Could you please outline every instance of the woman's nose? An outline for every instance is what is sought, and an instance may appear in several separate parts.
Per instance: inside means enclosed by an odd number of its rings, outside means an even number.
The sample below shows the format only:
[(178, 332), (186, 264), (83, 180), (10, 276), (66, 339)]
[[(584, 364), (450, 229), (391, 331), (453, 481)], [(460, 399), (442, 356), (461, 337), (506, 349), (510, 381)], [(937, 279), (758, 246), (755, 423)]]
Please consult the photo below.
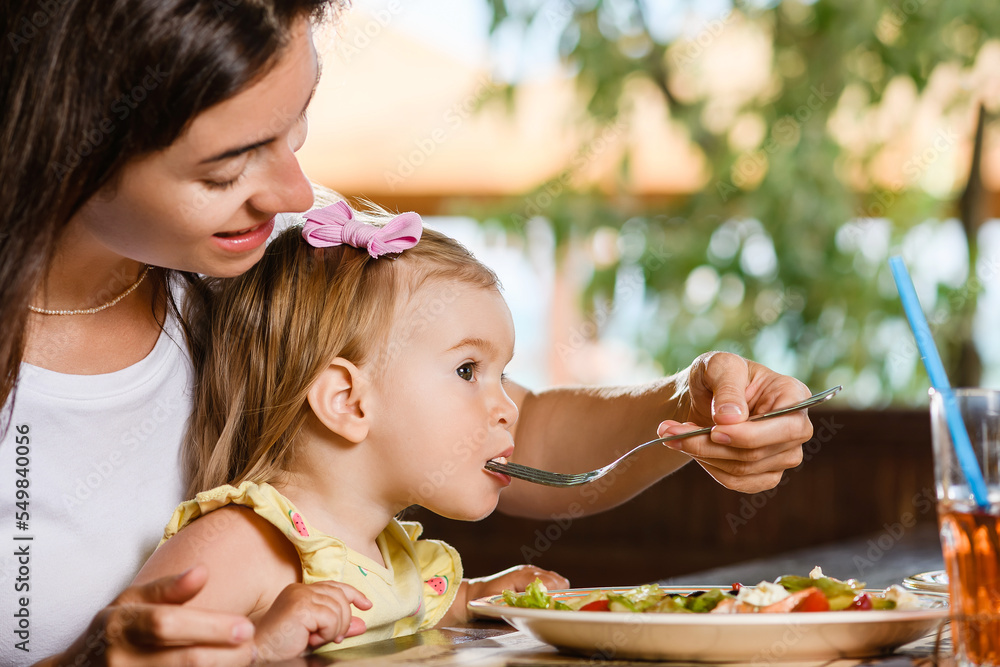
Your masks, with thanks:
[(307, 211), (313, 204), (314, 198), (312, 184), (304, 174), (291, 146), (283, 146), (277, 150), (264, 176), (267, 182), (263, 183), (260, 190), (251, 200), (251, 204), (259, 210), (271, 213)]

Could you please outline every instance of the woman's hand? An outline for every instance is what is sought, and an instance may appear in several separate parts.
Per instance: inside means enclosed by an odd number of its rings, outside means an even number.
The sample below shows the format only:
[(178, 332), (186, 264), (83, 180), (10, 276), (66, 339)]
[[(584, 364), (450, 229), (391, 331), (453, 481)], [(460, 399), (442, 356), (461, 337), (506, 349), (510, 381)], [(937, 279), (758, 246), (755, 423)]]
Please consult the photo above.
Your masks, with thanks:
[(351, 606), (364, 610), (371, 609), (372, 603), (353, 586), (333, 581), (323, 581), (310, 584), (292, 584), (283, 589), (257, 625), (255, 641), (260, 659), (266, 661), (289, 659), (302, 654), (305, 650), (361, 634), (367, 629), (362, 619), (352, 616)]
[(87, 631), (65, 652), (40, 663), (47, 666), (79, 665), (112, 666), (233, 665), (247, 665), (255, 661), (254, 626), (243, 616), (207, 611), (180, 606), (196, 595), (206, 583), (208, 572), (205, 567), (195, 567), (185, 573), (130, 587), (96, 615)]
[(469, 601), (488, 596), (500, 594), (504, 590), (509, 589), (518, 592), (523, 592), (529, 584), (539, 578), (549, 590), (570, 588), (569, 580), (557, 573), (531, 565), (523, 564), (505, 570), (489, 576), (463, 580), (455, 600), (445, 616), (437, 625), (446, 625), (450, 623), (463, 623), (469, 620), (467, 605)]
[(688, 370), (686, 388), (681, 397), (681, 405), (687, 408), (685, 423), (668, 419), (658, 426), (659, 437), (693, 430), (697, 427), (715, 425), (711, 434), (667, 443), (668, 447), (691, 456), (715, 479), (728, 488), (752, 494), (778, 485), (783, 471), (801, 464), (803, 454), (801, 445), (812, 437), (813, 428), (805, 410), (777, 418), (746, 424), (748, 417), (791, 405), (808, 397), (811, 393), (801, 381), (775, 372), (762, 365), (730, 353), (712, 352), (699, 356)]

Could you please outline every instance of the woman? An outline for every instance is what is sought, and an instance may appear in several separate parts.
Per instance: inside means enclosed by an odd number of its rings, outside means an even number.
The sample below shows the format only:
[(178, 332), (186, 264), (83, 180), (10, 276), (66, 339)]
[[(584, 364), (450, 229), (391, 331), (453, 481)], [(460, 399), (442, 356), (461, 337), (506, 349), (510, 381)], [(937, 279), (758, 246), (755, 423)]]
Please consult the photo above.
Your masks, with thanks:
[[(340, 4), (332, 0), (131, 0), (36, 2), (18, 0), (7, 5), (0, 83), (3, 149), (0, 155), (0, 402), (5, 405), (0, 455), (0, 521), (12, 536), (1, 560), (0, 663), (30, 663), (55, 653), (50, 664), (204, 664), (249, 662), (254, 652), (253, 627), (245, 618), (182, 607), (206, 582), (203, 568), (145, 586), (126, 587), (157, 542), (164, 522), (185, 491), (180, 449), (199, 349), (195, 322), (178, 316), (182, 296), (197, 313), (198, 291), (183, 297), (182, 281), (198, 286), (194, 274), (236, 276), (257, 262), (278, 214), (310, 208), (314, 195), (293, 154), (305, 139), (305, 109), (319, 76), (309, 22)], [(681, 373), (643, 387), (557, 389), (535, 394), (514, 385), (509, 393), (521, 412), (515, 435), (518, 462), (547, 469), (594, 469), (652, 434), (687, 430), (686, 422), (719, 425), (711, 436), (681, 441), (674, 452), (651, 452), (586, 507), (598, 511), (624, 501), (693, 458), (721, 484), (747, 493), (773, 487), (785, 469), (797, 465), (812, 428), (804, 414), (745, 424), (748, 415), (795, 402), (807, 394), (803, 384), (730, 354), (705, 354)], [(514, 484), (502, 502), (503, 512), (548, 517), (579, 498), (578, 492)]]

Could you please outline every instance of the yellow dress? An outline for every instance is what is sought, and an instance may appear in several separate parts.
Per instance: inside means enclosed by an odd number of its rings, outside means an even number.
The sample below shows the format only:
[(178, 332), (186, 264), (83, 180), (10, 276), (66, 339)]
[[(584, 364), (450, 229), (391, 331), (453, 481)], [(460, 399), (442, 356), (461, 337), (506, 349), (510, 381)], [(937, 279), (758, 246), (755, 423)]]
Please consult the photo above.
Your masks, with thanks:
[(278, 528), (296, 548), (301, 562), (303, 583), (332, 580), (349, 584), (363, 593), (373, 604), (370, 610), (352, 609), (354, 615), (364, 620), (368, 630), (361, 635), (321, 646), (317, 651), (327, 651), (410, 634), (432, 627), (440, 621), (454, 600), (463, 575), (460, 557), (455, 549), (441, 541), (417, 539), (423, 529), (419, 523), (394, 521), (376, 538), (386, 567), (349, 548), (339, 539), (319, 533), (309, 525), (289, 500), (268, 484), (245, 482), (236, 487), (225, 485), (202, 493), (178, 506), (164, 532), (163, 542), (200, 516), (230, 504), (246, 506)]

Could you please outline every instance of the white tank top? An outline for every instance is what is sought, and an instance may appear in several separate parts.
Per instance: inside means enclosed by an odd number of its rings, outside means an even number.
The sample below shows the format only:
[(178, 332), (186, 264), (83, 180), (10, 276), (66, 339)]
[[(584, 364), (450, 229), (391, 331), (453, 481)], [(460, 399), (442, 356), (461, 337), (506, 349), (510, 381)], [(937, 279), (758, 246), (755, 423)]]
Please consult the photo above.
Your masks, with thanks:
[(99, 375), (67, 375), (22, 363), (10, 424), (0, 443), (0, 665), (28, 665), (64, 649), (87, 628), (93, 616), (127, 586), (157, 545), (169, 516), (184, 494), (180, 455), (182, 437), (191, 409), (192, 368), (184, 339), (175, 320), (169, 319), (153, 350), (141, 361), (123, 370)]

